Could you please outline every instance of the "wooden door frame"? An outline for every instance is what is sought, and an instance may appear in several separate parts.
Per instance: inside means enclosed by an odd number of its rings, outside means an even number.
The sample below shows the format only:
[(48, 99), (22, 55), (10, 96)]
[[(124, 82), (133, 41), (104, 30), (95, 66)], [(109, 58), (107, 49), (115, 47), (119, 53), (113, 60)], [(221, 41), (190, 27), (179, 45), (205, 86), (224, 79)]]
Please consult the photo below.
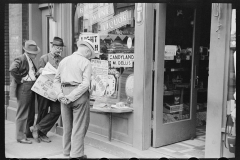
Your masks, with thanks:
[[(221, 12), (221, 16), (218, 22), (218, 17), (213, 16), (216, 14), (212, 3), (211, 26), (210, 44), (209, 65), (208, 92), (207, 111), (206, 135), (205, 150), (205, 158), (213, 158), (222, 156), (222, 148), (224, 144), (222, 140), (224, 135), (222, 129), (224, 126), (223, 117), (226, 115), (223, 115), (224, 111), (227, 107), (227, 101), (228, 75), (230, 44), (230, 35), (231, 37), (230, 31), (231, 21), (232, 5), (225, 3), (220, 3), (221, 7), (220, 14)], [(220, 31), (216, 32), (219, 22), (221, 24)]]
[[(143, 24), (137, 24), (135, 20), (135, 45), (134, 76), (134, 97), (133, 103), (134, 111), (133, 134), (133, 147), (137, 148), (141, 150), (145, 150), (151, 147), (151, 125), (152, 103), (152, 80), (153, 58), (153, 25), (154, 9), (155, 3), (145, 3), (143, 9)], [(134, 8), (137, 8), (136, 3)]]

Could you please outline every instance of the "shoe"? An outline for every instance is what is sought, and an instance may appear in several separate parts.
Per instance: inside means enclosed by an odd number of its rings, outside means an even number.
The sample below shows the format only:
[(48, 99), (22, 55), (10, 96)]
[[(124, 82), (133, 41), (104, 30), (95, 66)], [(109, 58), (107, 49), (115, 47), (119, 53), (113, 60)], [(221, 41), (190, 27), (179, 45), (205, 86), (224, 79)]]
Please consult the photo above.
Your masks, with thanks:
[(37, 143), (40, 143), (41, 141), (40, 137), (39, 139), (38, 131), (37, 127), (35, 125), (30, 127), (30, 131), (32, 132), (32, 136)]
[(38, 136), (40, 137), (41, 141), (49, 143), (52, 141), (45, 135), (40, 135), (42, 136)]
[(32, 141), (31, 141), (26, 138), (27, 139), (17, 140), (18, 143), (28, 144), (32, 144)]
[(36, 139), (39, 137), (38, 134), (38, 130), (36, 126), (34, 126), (36, 125), (32, 126), (31, 125), (30, 130), (32, 133), (33, 138)]
[(74, 157), (70, 157), (68, 158), (81, 160), (83, 159), (87, 159), (87, 157), (88, 156), (84, 155), (80, 157), (76, 157), (72, 158)]

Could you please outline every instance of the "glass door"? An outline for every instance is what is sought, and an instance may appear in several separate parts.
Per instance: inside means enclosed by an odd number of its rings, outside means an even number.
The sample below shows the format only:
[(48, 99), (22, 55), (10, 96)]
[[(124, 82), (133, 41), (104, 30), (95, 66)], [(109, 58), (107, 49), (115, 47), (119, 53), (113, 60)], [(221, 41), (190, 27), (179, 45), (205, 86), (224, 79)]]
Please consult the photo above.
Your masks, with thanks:
[(197, 9), (191, 6), (168, 4), (160, 4), (156, 8), (156, 36), (155, 43), (157, 44), (155, 50), (155, 74), (154, 81), (153, 126), (153, 141), (152, 143), (153, 147), (158, 147), (181, 141), (195, 137), (197, 92), (195, 86), (198, 86), (198, 82), (197, 71), (198, 67), (197, 54), (199, 52), (199, 48), (198, 39), (199, 41), (198, 30), (199, 26), (197, 21), (199, 14)]

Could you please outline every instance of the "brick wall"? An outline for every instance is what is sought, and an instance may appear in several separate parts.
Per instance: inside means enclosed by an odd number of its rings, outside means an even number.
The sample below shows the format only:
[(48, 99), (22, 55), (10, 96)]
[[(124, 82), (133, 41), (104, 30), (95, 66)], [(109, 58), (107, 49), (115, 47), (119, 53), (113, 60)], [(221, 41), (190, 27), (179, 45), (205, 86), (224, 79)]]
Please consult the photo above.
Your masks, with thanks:
[(10, 55), (9, 59), (10, 65), (13, 61), (13, 59), (22, 54), (22, 4), (9, 4), (9, 53)]
[[(6, 57), (6, 62), (10, 62), (7, 64), (11, 64), (15, 58), (22, 54), (24, 52), (23, 51), (22, 47), (25, 41), (25, 40), (29, 39), (29, 13), (28, 4), (8, 4), (9, 8), (8, 7), (9, 15), (8, 13), (9, 25), (8, 29), (9, 31), (9, 37), (8, 39), (9, 47), (8, 49), (9, 53), (8, 60)], [(7, 81), (8, 81), (6, 85), (9, 85), (9, 75), (8, 76), (7, 74), (5, 79), (8, 79)], [(6, 70), (8, 70), (8, 67), (10, 66), (6, 66)], [(10, 78), (11, 80), (11, 75)]]

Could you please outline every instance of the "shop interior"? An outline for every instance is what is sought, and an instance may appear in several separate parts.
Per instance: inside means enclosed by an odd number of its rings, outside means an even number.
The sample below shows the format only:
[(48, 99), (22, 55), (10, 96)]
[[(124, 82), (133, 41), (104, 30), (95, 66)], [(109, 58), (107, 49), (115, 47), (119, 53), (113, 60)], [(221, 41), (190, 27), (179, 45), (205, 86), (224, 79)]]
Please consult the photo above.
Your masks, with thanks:
[[(164, 81), (163, 114), (163, 122), (164, 124), (177, 122), (178, 121), (186, 120), (191, 118), (190, 112), (191, 94), (191, 87), (195, 87), (197, 91), (197, 105), (191, 107), (196, 107), (196, 137), (192, 138), (197, 138), (201, 135), (201, 140), (205, 140), (206, 123), (207, 103), (208, 74), (209, 67), (209, 55), (210, 37), (211, 15), (211, 5), (207, 5), (203, 8), (202, 8), (200, 20), (200, 26), (198, 31), (200, 35), (199, 48), (199, 53), (195, 54), (194, 56), (197, 56), (197, 62), (193, 60), (193, 55), (192, 49), (194, 38), (193, 34), (194, 24), (194, 7), (186, 5), (179, 5), (167, 4), (166, 21), (166, 28), (165, 45), (171, 49), (175, 48), (177, 53), (173, 55), (169, 54), (167, 56), (165, 51), (164, 70)], [(196, 62), (198, 65), (196, 73), (196, 79), (195, 86), (191, 86), (191, 75), (192, 65), (195, 65)]]

